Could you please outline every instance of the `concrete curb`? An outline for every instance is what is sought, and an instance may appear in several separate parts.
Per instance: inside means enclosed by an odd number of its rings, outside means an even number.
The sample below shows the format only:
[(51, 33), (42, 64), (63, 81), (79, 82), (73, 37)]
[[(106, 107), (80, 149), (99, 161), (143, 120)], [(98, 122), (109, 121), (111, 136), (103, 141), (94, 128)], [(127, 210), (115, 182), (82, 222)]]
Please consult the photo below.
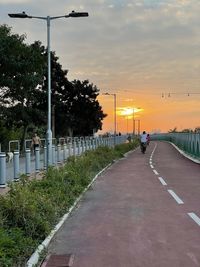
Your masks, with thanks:
[(168, 141), (168, 143), (169, 143), (174, 146), (176, 150), (178, 150), (180, 154), (181, 154), (185, 157), (198, 164), (200, 164), (200, 160), (198, 160), (192, 157), (179, 148), (174, 144), (173, 143)]

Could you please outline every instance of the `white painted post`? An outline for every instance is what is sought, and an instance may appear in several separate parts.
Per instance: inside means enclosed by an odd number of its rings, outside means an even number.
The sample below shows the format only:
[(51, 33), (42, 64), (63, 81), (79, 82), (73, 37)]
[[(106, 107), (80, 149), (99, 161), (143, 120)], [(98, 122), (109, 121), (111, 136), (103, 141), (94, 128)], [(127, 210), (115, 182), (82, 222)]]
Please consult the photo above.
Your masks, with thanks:
[(18, 181), (19, 179), (19, 151), (14, 151), (14, 181)]
[(73, 156), (76, 157), (76, 140), (74, 140), (73, 143)]
[(60, 163), (61, 163), (61, 154), (60, 156), (61, 152), (61, 146), (59, 143), (57, 146), (57, 162)]
[(0, 188), (5, 188), (6, 186), (6, 154), (3, 152), (1, 152), (0, 155)]
[(55, 152), (55, 145), (52, 145), (52, 164), (55, 165), (56, 165), (56, 161)]
[(67, 158), (67, 147), (66, 143), (64, 143), (63, 148), (63, 160), (65, 161)]
[(31, 150), (30, 149), (26, 149), (25, 151), (26, 163), (26, 175), (29, 176), (30, 176), (31, 171), (30, 167), (31, 161)]
[(35, 170), (37, 174), (40, 170), (40, 149), (41, 148), (37, 147), (35, 149)]
[[(48, 168), (47, 167), (47, 148), (48, 147), (44, 146), (44, 169)], [(52, 144), (52, 146), (53, 146), (53, 145)]]

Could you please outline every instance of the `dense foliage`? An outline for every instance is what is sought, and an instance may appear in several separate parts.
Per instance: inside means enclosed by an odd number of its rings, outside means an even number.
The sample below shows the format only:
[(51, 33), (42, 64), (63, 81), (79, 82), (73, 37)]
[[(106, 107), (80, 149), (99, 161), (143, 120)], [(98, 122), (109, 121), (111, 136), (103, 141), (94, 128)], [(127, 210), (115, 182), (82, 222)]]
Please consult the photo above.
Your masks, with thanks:
[[(47, 52), (44, 46), (38, 41), (29, 45), (25, 43), (25, 35), (21, 35), (13, 34), (7, 25), (0, 25), (0, 142), (5, 147), (8, 138), (4, 139), (5, 132), (14, 131), (18, 129), (19, 138), (21, 139), (21, 148), (23, 148), (24, 138), (30, 138), (34, 129), (42, 131), (44, 137), (47, 121), (47, 92), (48, 88), (47, 57)], [(84, 136), (89, 135), (101, 128), (103, 118), (107, 115), (103, 113), (102, 108), (97, 100), (99, 89), (88, 81), (82, 81), (76, 80), (72, 82), (68, 81), (67, 76), (67, 70), (63, 70), (58, 58), (55, 52), (51, 52), (51, 86), (52, 96), (51, 100), (52, 108), (52, 116), (53, 136), (61, 136), (74, 135)]]
[(9, 193), (5, 196), (0, 196), (0, 267), (18, 267), (25, 266), (25, 263), (40, 242), (44, 240), (58, 220), (62, 217), (92, 179), (99, 171), (114, 160), (123, 156), (124, 153), (134, 148), (138, 143), (130, 143), (116, 146), (115, 149), (106, 147), (100, 147), (93, 151), (88, 151), (83, 155), (77, 158), (71, 157), (65, 166), (58, 169), (49, 169), (48, 173), (40, 180), (28, 180), (24, 178), (17, 184), (12, 184)]

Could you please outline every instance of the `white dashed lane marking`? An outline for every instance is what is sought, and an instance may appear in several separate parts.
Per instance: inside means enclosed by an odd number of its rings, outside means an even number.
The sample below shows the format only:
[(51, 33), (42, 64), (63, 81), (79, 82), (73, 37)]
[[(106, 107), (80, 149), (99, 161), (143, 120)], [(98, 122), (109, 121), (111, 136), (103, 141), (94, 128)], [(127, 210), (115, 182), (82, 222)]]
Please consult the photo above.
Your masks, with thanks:
[(194, 213), (188, 213), (188, 214), (200, 227), (200, 218)]
[(163, 178), (162, 177), (158, 177), (158, 178), (160, 181), (162, 185), (166, 186), (167, 184)]
[(155, 169), (153, 171), (156, 175), (160, 175), (159, 174)]
[(168, 191), (171, 195), (176, 201), (178, 204), (184, 204), (184, 203), (177, 195), (173, 190), (168, 190)]

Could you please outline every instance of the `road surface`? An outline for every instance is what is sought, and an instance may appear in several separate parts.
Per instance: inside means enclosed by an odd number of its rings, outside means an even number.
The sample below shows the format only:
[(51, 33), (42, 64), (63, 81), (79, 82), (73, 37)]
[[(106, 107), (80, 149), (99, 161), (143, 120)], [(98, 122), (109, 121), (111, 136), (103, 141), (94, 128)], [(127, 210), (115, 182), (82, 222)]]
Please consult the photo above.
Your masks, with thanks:
[(183, 157), (171, 144), (164, 142), (152, 142), (144, 155), (137, 149), (129, 154), (125, 159), (119, 161), (113, 165), (98, 178), (68, 219), (57, 233), (50, 244), (48, 253), (63, 254), (74, 254), (74, 260), (73, 267), (188, 267), (200, 267), (200, 166)]

